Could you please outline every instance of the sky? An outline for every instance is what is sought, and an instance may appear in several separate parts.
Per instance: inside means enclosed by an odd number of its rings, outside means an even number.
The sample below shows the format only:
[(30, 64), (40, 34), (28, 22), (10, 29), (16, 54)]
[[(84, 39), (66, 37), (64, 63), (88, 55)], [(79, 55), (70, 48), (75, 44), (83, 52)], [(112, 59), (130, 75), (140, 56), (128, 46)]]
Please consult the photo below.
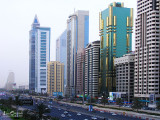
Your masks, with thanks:
[[(99, 34), (99, 12), (107, 8), (110, 3), (115, 2), (124, 2), (124, 6), (130, 8), (134, 8), (134, 20), (136, 16), (136, 0), (0, 0), (0, 87), (4, 87), (8, 76), (11, 71), (15, 73), (15, 82), (19, 85), (29, 85), (29, 32), (31, 29), (31, 25), (36, 14), (37, 14), (39, 21), (41, 26), (46, 27), (51, 27), (51, 41), (50, 50), (51, 56), (50, 60), (52, 61), (56, 60), (55, 55), (56, 57), (56, 40), (66, 28), (67, 24), (67, 20), (68, 16), (74, 13), (74, 10), (89, 10), (89, 42), (95, 41), (100, 39)], [(132, 50), (134, 50), (135, 45), (134, 38), (134, 33), (133, 31), (132, 46)]]

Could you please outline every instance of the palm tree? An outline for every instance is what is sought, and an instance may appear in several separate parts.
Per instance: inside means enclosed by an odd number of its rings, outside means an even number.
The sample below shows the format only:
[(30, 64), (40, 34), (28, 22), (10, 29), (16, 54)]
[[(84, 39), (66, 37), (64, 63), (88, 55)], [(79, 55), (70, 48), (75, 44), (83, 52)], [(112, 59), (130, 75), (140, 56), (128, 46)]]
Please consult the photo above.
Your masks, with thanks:
[(105, 92), (103, 92), (102, 95), (102, 102), (104, 105), (104, 107), (106, 103), (108, 103), (107, 97)]
[(13, 101), (12, 97), (9, 97), (8, 102), (7, 106), (8, 105), (10, 108), (12, 106), (13, 102)]
[(28, 114), (28, 110), (24, 110), (23, 113), (23, 118), (27, 119), (29, 115)]
[(156, 103), (157, 107), (156, 107), (159, 111), (160, 109), (160, 101), (159, 101)]
[(116, 100), (116, 104), (119, 105), (119, 109), (122, 104), (123, 106), (123, 102), (121, 98), (117, 98)]
[(20, 103), (21, 103), (19, 99), (19, 95), (15, 97), (15, 102), (17, 115), (15, 116), (18, 117), (18, 110)]
[(0, 99), (0, 103), (2, 107), (2, 110), (4, 108), (6, 103), (4, 99)]
[(47, 107), (42, 103), (37, 106), (39, 119), (41, 120), (43, 118), (43, 114), (49, 112), (49, 108), (48, 110)]
[(138, 98), (134, 98), (133, 105), (132, 103), (132, 108), (133, 110), (136, 109), (138, 113), (138, 109), (141, 109), (142, 107), (142, 105), (141, 100), (140, 102)]

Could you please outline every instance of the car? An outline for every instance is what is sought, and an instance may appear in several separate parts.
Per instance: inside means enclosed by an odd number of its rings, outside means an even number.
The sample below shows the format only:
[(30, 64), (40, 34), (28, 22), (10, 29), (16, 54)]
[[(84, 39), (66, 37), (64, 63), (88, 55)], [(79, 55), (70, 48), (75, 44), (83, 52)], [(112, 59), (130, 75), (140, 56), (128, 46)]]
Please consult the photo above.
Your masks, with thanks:
[(71, 117), (73, 115), (69, 114), (68, 113), (67, 117)]
[(92, 120), (97, 120), (97, 118), (95, 117), (91, 117)]
[(64, 114), (68, 114), (68, 111), (64, 111)]
[(148, 110), (150, 109), (146, 106), (142, 107), (143, 110)]
[(114, 112), (112, 115), (116, 115)]
[(63, 114), (61, 114), (61, 117), (65, 117), (65, 115)]
[(104, 111), (100, 111), (100, 113), (104, 113)]
[(62, 109), (59, 108), (58, 110), (60, 111)]
[(77, 113), (77, 115), (81, 115), (81, 113)]

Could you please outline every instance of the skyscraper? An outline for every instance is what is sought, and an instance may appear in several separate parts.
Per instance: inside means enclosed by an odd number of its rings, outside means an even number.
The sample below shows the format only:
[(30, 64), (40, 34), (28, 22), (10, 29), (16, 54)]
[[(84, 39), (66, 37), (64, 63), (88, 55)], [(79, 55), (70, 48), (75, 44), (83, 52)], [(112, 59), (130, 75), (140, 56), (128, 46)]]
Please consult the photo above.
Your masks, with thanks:
[(101, 41), (101, 47), (100, 54), (101, 52), (100, 61), (100, 78), (99, 83), (100, 93), (104, 93), (108, 95), (109, 91), (110, 92), (116, 91), (115, 72), (114, 64), (114, 60), (116, 57), (120, 57), (129, 52), (132, 50), (132, 37), (133, 17), (133, 9), (131, 8), (125, 8), (123, 3), (115, 2), (113, 3), (111, 3), (108, 8), (101, 12), (99, 18), (100, 18), (99, 23), (100, 21), (99, 28), (100, 35)]
[(15, 76), (14, 72), (10, 72), (8, 76), (7, 81), (5, 87), (6, 90), (13, 90), (14, 88), (14, 86), (15, 82), (14, 84), (15, 80)]
[(87, 45), (87, 47), (85, 49), (85, 95), (92, 97), (90, 98), (94, 97), (98, 97), (98, 84), (99, 78), (100, 62), (100, 41), (95, 41)]
[(64, 63), (64, 84), (66, 87), (66, 83), (67, 69), (67, 30), (65, 30), (56, 41), (56, 61), (59, 61), (60, 63)]
[(35, 91), (35, 40), (36, 38), (35, 39), (36, 34), (35, 36), (36, 32), (38, 26), (39, 28), (40, 24), (38, 20), (37, 16), (35, 16), (32, 26), (32, 28), (29, 33), (29, 38), (30, 36), (29, 41), (29, 90), (34, 91)]
[(136, 20), (135, 39), (135, 71), (134, 90), (134, 97), (138, 97), (144, 100), (149, 100), (150, 95), (155, 97), (153, 98), (160, 98), (160, 28), (159, 30), (160, 22), (160, 12), (159, 14), (160, 6), (160, 0), (137, 0), (137, 16)]
[(85, 72), (85, 49), (83, 48), (84, 49), (79, 49), (77, 52), (77, 80), (75, 88), (76, 88), (76, 95), (80, 95), (84, 94), (84, 86)]
[(57, 95), (55, 96), (61, 95), (62, 97), (64, 90), (64, 64), (57, 61), (52, 61), (48, 63), (47, 72), (48, 77), (47, 84), (47, 92), (50, 96)]
[(47, 64), (50, 60), (50, 28), (46, 27), (40, 27), (40, 23), (39, 22), (37, 16), (35, 16), (33, 24), (32, 23), (32, 28), (30, 32), (30, 36), (29, 53), (29, 89), (33, 91), (41, 93), (42, 92), (46, 92), (47, 82)]
[(82, 11), (78, 10), (78, 11), (71, 15), (69, 17), (67, 21), (67, 89), (66, 94), (72, 96), (76, 95), (75, 94), (75, 87), (77, 76), (77, 68), (76, 66), (77, 62), (76, 58), (77, 54), (77, 50), (83, 48), (85, 48), (89, 41), (89, 12), (87, 11)]

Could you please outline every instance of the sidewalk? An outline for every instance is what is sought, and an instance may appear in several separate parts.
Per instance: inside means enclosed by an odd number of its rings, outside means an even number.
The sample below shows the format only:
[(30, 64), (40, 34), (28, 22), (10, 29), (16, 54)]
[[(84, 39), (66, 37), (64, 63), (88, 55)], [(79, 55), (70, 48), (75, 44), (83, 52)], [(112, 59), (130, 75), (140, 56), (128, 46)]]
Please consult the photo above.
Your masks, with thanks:
[[(95, 106), (92, 108), (97, 111), (102, 111), (110, 113), (115, 113), (115, 114), (127, 116), (132, 117), (138, 118), (146, 120), (160, 120), (160, 116), (151, 115), (140, 113), (133, 112), (131, 111), (127, 111), (117, 110), (109, 108), (103, 108)], [(75, 104), (77, 103), (71, 103), (59, 101), (60, 102), (64, 104), (70, 104), (70, 105), (82, 107), (86, 109), (87, 108), (89, 107), (85, 105)]]

